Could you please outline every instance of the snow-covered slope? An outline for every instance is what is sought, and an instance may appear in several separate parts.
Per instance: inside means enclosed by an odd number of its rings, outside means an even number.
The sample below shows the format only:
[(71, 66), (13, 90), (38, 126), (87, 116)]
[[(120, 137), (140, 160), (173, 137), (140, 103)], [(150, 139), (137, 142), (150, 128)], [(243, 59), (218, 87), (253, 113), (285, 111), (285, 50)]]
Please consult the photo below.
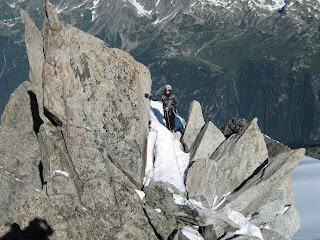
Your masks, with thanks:
[(146, 170), (146, 175), (144, 181), (145, 186), (149, 185), (151, 180), (155, 181), (159, 181), (166, 182), (172, 184), (176, 187), (182, 192), (185, 192), (184, 178), (184, 174), (189, 164), (189, 154), (184, 152), (180, 149), (181, 145), (179, 141), (174, 138), (174, 134), (169, 131), (165, 126), (163, 117), (163, 113), (162, 104), (158, 102), (151, 101), (151, 118), (150, 131), (148, 139), (148, 154)]

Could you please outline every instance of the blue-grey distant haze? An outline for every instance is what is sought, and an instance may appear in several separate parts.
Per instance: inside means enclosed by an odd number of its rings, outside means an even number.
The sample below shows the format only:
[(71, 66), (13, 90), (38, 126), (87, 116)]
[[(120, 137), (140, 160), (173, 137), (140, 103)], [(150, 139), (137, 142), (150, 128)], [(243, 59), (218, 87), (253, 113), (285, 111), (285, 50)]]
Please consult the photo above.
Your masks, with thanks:
[(320, 174), (320, 160), (311, 158), (306, 156), (300, 163), (293, 173), (292, 172), (293, 188), (294, 194), (293, 199), (296, 207), (300, 214), (301, 222), (301, 227), (294, 236), (293, 240), (319, 240), (320, 238)]

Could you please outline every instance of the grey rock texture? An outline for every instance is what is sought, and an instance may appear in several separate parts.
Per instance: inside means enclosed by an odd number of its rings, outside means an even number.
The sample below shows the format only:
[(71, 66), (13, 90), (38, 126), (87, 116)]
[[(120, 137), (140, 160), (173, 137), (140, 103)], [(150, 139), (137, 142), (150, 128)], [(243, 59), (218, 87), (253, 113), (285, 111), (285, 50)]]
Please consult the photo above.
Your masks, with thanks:
[(196, 161), (191, 166), (188, 172), (186, 184), (186, 189), (189, 194), (189, 197), (203, 203), (205, 207), (212, 207), (213, 201), (215, 197), (214, 193), (216, 188), (215, 183), (216, 185), (215, 179), (217, 171), (217, 168), (213, 161), (209, 159), (204, 160)]
[(260, 238), (253, 236), (246, 236), (236, 235), (232, 237), (225, 237), (221, 239), (225, 240), (229, 239), (232, 240), (230, 239), (239, 240), (259, 240)]
[(294, 205), (290, 205), (292, 206), (287, 206), (290, 208), (285, 212), (278, 215), (277, 214), (275, 221), (274, 221), (270, 224), (270, 228), (279, 233), (283, 236), (288, 239), (292, 239), (297, 230), (299, 229), (300, 225), (300, 219), (299, 214), (297, 210)]
[[(223, 183), (226, 185), (218, 184), (216, 191), (216, 195), (221, 195), (233, 191), (259, 167), (267, 158), (268, 154), (262, 133), (261, 133), (257, 123), (257, 117), (250, 122), (248, 126), (236, 135), (230, 137), (227, 141), (223, 142), (210, 158), (213, 162), (217, 163), (218, 170), (216, 179), (218, 180), (217, 182)], [(236, 168), (232, 168), (231, 166), (237, 166)]]
[(236, 118), (232, 118), (234, 119), (229, 120), (227, 124), (221, 129), (222, 133), (228, 138), (229, 137), (233, 134), (234, 134), (238, 133), (242, 129), (246, 127), (248, 123), (247, 122), (245, 119)]
[[(185, 221), (196, 225), (202, 222), (201, 218), (197, 210), (191, 207), (192, 203), (188, 202), (189, 206), (185, 205), (179, 205), (175, 204), (173, 194), (181, 195), (187, 199), (185, 195), (180, 192), (173, 186), (167, 183), (157, 182), (152, 182), (149, 186), (145, 187), (144, 190), (146, 194), (146, 200), (149, 206), (155, 209), (161, 209), (169, 219), (173, 217), (176, 219), (177, 223), (182, 221), (183, 222)], [(172, 191), (167, 190), (172, 188)], [(171, 192), (174, 191), (174, 193)], [(183, 226), (185, 225), (180, 225)]]
[(265, 204), (258, 209), (258, 215), (255, 216), (253, 223), (259, 224), (262, 222), (271, 222), (275, 221), (276, 216), (283, 213), (285, 204), (284, 201), (284, 196), (283, 192), (278, 190), (273, 197), (268, 200)]
[[(25, 11), (21, 9), (21, 17), (25, 24), (25, 40), (27, 51), (30, 68), (29, 74), (29, 78), (32, 83), (33, 90), (37, 98), (37, 101), (39, 105), (39, 109), (43, 109), (43, 87), (42, 89), (43, 82), (42, 75), (44, 60), (44, 55), (43, 53), (44, 45), (42, 33), (41, 33)], [(43, 114), (43, 110), (39, 112), (41, 119), (46, 119)]]
[(0, 219), (0, 237), (4, 234), (7, 229), (4, 223), (9, 222), (13, 222), (20, 217), (19, 211), (20, 207), (21, 194), (25, 186), (22, 182), (16, 180), (14, 175), (5, 170), (2, 166), (0, 169), (0, 186), (1, 202), (0, 209), (1, 213), (7, 213), (5, 214), (1, 214)]
[[(38, 135), (39, 142), (43, 169), (42, 173), (43, 175), (43, 181), (48, 183), (46, 189), (49, 196), (56, 194), (66, 194), (77, 195), (77, 189), (80, 191), (81, 184), (79, 179), (79, 175), (76, 174), (73, 167), (74, 165), (68, 153), (62, 134), (57, 131), (56, 127), (50, 123), (41, 125), (40, 131)], [(67, 177), (58, 172), (61, 171), (66, 173), (70, 176)]]
[[(246, 216), (251, 216), (250, 222), (262, 228), (262, 233), (270, 237), (270, 239), (291, 239), (294, 234), (298, 229), (300, 225), (299, 215), (294, 206), (292, 199), (291, 173), (296, 167), (304, 155), (305, 149), (292, 150), (288, 147), (270, 138), (263, 135), (260, 131), (257, 124), (257, 119), (255, 119), (248, 124), (236, 124), (236, 128), (231, 135), (226, 133), (227, 138), (210, 157), (193, 162), (188, 172), (186, 184), (188, 195), (191, 199), (195, 199), (202, 202), (206, 207), (213, 208), (212, 212), (204, 211), (200, 211), (200, 216), (204, 219), (206, 227), (204, 233), (205, 239), (238, 239), (239, 237), (233, 233), (236, 226), (225, 217), (230, 210), (238, 211)], [(258, 239), (253, 236), (244, 236), (243, 239)], [(289, 228), (289, 219), (291, 219), (292, 224)], [(285, 229), (290, 228), (284, 231), (280, 230), (281, 226)], [(234, 121), (231, 121), (226, 125), (229, 126)]]
[(200, 131), (205, 124), (200, 103), (194, 100), (195, 101), (192, 101), (190, 105), (186, 127), (184, 134), (182, 138), (182, 141), (184, 145), (186, 152), (189, 152), (197, 137)]
[(273, 159), (267, 164), (263, 166), (253, 175), (243, 185), (236, 193), (232, 195), (229, 202), (226, 207), (234, 210), (242, 212), (244, 214), (248, 214), (265, 204), (266, 200), (272, 198), (275, 192), (285, 183), (284, 181), (291, 173), (295, 168), (304, 155), (305, 151), (304, 149), (300, 149), (296, 150), (292, 150), (286, 153), (282, 153)]
[[(195, 162), (191, 167), (188, 173), (186, 186), (190, 197), (200, 200), (205, 201), (207, 206), (212, 207), (213, 199), (217, 196), (221, 199), (223, 195), (233, 192), (244, 181), (267, 159), (268, 155), (264, 138), (257, 125), (257, 119), (254, 119), (247, 127), (247, 128), (237, 134), (233, 135), (223, 142), (210, 158), (202, 161)], [(208, 183), (206, 186), (203, 186), (204, 181)]]
[(149, 102), (143, 98), (143, 94), (150, 91), (151, 85), (150, 74), (147, 68), (134, 60), (128, 53), (121, 50), (108, 47), (104, 42), (69, 25), (58, 21), (54, 7), (46, 1), (45, 14), (44, 35), (44, 48), (45, 60), (43, 70), (44, 107), (60, 121), (68, 150), (72, 154), (77, 151), (78, 131), (88, 130), (96, 149), (101, 148), (105, 149), (104, 157), (116, 164), (137, 186), (141, 186), (144, 173), (144, 166), (146, 150), (146, 137), (148, 133), (148, 114), (143, 114), (145, 109), (149, 109)]
[(0, 214), (0, 223), (11, 222), (19, 217), (20, 200), (26, 198), (37, 191), (42, 189), (42, 184), (39, 176), (40, 152), (36, 134), (34, 130), (33, 117), (31, 109), (31, 96), (28, 94), (32, 89), (30, 82), (23, 82), (12, 95), (1, 118), (0, 147), (0, 179), (1, 177), (0, 186), (1, 199), (0, 208), (1, 212), (7, 214)]
[(49, 197), (43, 194), (33, 195), (24, 201), (20, 210), (21, 216), (21, 227), (25, 227), (32, 220), (31, 217), (36, 215), (42, 219), (48, 219), (49, 226), (55, 231), (51, 239), (129, 239), (138, 239), (138, 236), (144, 238), (155, 238), (154, 233), (143, 211), (142, 207), (137, 207), (140, 201), (130, 185), (125, 180), (115, 175), (112, 179), (97, 179), (91, 180), (83, 189), (84, 191), (80, 201), (79, 196), (73, 196), (69, 194), (56, 194)]
[(218, 147), (226, 138), (225, 137), (217, 127), (210, 121), (201, 129), (201, 130), (199, 134), (190, 151), (190, 160), (192, 161), (196, 161), (200, 159), (208, 159)]
[[(222, 214), (232, 209), (247, 215), (254, 213), (251, 222), (258, 226), (265, 226), (269, 228), (274, 232), (280, 235), (284, 239), (291, 239), (294, 234), (298, 229), (300, 225), (299, 213), (296, 210), (292, 202), (288, 205), (287, 193), (283, 190), (283, 185), (288, 184), (284, 180), (288, 179), (305, 153), (305, 149), (298, 149), (296, 150), (291, 150), (277, 154), (274, 158), (270, 158), (268, 162), (264, 164), (249, 178), (248, 178), (236, 192), (228, 197), (224, 203), (220, 206), (218, 213)], [(266, 229), (267, 234), (271, 233)], [(292, 195), (292, 190), (290, 187), (290, 192)], [(289, 221), (293, 225), (289, 226)], [(288, 191), (289, 191), (289, 188), (284, 188)], [(282, 226), (282, 230), (280, 230), (280, 226)]]
[(289, 147), (281, 143), (270, 138), (271, 137), (264, 136), (264, 139), (266, 143), (266, 145), (268, 152), (268, 157), (271, 158), (272, 158), (280, 154), (281, 153), (287, 152), (291, 150)]
[(278, 232), (267, 229), (263, 229), (262, 233), (263, 233), (264, 238), (270, 240), (290, 240), (290, 239), (285, 237), (285, 236), (279, 234)]
[(41, 189), (42, 186), (39, 177), (38, 170), (38, 166), (40, 162), (40, 152), (36, 134), (34, 128), (36, 128), (34, 121), (31, 107), (32, 107), (30, 92), (32, 89), (30, 82), (25, 82), (20, 85), (12, 95), (6, 108), (1, 118), (1, 130), (0, 153), (3, 166), (6, 171), (10, 172), (14, 176), (29, 185), (30, 183), (35, 188)]
[(154, 209), (147, 205), (144, 207), (150, 222), (155, 229), (158, 234), (158, 237), (160, 237), (163, 239), (169, 239), (170, 235), (177, 229), (178, 225), (176, 219), (173, 217), (169, 217), (165, 216), (162, 212), (157, 212), (160, 210), (158, 209)]
[(53, 230), (52, 239), (155, 239), (156, 235), (149, 222), (148, 218), (134, 189), (141, 187), (145, 168), (149, 113), (150, 103), (142, 95), (151, 90), (151, 80), (149, 70), (144, 66), (133, 59), (128, 53), (118, 49), (112, 49), (100, 40), (69, 25), (59, 21), (53, 5), (48, 1), (44, 1), (44, 25), (42, 35), (25, 12), (21, 13), (26, 26), (26, 42), (30, 64), (30, 82), (23, 83), (12, 96), (2, 117), (0, 138), (1, 194), (0, 201), (1, 211), (9, 213), (0, 215), (1, 236), (9, 229), (5, 226), (14, 222), (22, 228), (27, 228), (36, 218), (45, 219)]

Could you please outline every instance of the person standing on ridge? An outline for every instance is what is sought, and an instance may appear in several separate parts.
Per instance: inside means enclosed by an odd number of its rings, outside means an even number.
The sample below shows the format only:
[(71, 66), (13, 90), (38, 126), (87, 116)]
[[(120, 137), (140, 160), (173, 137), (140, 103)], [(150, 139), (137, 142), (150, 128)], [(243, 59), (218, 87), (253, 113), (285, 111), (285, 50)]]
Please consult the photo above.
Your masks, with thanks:
[(165, 89), (163, 94), (161, 95), (156, 96), (152, 96), (147, 93), (146, 92), (145, 97), (151, 100), (156, 101), (162, 101), (163, 105), (164, 117), (166, 122), (166, 126), (170, 131), (174, 131), (175, 127), (175, 116), (177, 112), (177, 106), (178, 102), (174, 95), (172, 93), (172, 87), (169, 85), (165, 85)]

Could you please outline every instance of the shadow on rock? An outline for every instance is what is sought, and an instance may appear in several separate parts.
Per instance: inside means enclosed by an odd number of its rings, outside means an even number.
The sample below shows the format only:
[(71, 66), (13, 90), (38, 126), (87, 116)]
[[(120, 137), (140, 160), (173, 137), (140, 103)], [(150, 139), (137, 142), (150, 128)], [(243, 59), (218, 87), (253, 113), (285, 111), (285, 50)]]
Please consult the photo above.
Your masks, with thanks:
[(11, 230), (7, 234), (0, 238), (0, 240), (49, 240), (49, 236), (53, 234), (53, 230), (45, 220), (36, 218), (35, 219), (31, 221), (28, 227), (26, 227), (23, 231), (17, 223), (13, 223), (11, 226)]

